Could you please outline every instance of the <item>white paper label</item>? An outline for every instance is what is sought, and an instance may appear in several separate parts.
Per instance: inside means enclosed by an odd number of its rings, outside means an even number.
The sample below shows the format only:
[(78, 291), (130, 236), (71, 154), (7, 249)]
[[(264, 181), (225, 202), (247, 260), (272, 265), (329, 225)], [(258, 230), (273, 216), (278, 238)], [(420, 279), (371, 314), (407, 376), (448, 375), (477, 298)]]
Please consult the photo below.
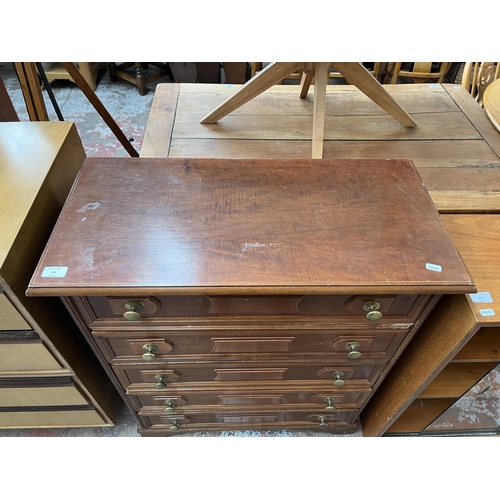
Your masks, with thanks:
[(473, 294), (469, 294), (470, 297), (473, 302), (478, 303), (489, 303), (493, 302), (491, 295), (489, 292), (480, 292)]
[(481, 309), (480, 312), (481, 315), (484, 316), (495, 316), (495, 313), (493, 309)]
[(41, 277), (46, 278), (58, 278), (65, 277), (66, 273), (67, 273), (68, 267), (45, 267), (41, 275)]
[(426, 269), (437, 272), (442, 272), (442, 268), (441, 266), (436, 264), (426, 263)]

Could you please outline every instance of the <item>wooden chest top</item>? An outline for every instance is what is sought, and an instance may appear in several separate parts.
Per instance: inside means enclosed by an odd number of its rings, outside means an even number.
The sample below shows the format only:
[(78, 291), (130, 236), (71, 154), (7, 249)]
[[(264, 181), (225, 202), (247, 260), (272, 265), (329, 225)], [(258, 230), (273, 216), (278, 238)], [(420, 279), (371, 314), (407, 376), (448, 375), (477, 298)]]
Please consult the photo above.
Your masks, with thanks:
[(260, 160), (88, 158), (67, 201), (30, 285), (29, 295), (108, 295), (132, 288), (137, 293), (218, 293), (222, 294), (327, 293), (385, 293), (464, 293), (476, 291), (472, 281), (419, 176), (410, 160)]

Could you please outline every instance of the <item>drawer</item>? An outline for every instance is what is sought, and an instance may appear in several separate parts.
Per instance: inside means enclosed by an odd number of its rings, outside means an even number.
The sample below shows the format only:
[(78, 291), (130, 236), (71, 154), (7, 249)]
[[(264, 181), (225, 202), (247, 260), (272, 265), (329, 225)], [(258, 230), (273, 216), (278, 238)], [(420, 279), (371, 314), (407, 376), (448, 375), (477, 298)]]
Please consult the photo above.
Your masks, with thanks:
[(0, 331), (19, 330), (30, 330), (31, 326), (27, 323), (21, 315), (5, 295), (0, 288)]
[(44, 370), (57, 370), (62, 368), (58, 362), (42, 342), (43, 341), (39, 338), (32, 335), (28, 338), (0, 338), (0, 372), (9, 371)]
[(127, 394), (137, 397), (142, 407), (162, 408), (164, 410), (180, 409), (182, 410), (200, 406), (223, 407), (231, 406), (236, 407), (266, 407), (270, 406), (281, 407), (285, 405), (315, 405), (324, 409), (333, 406), (340, 408), (361, 408), (367, 400), (371, 394), (371, 389), (367, 388), (348, 391), (320, 388), (316, 390), (303, 390), (299, 387), (276, 386), (272, 389), (245, 389), (236, 387), (231, 390), (211, 389), (200, 390), (200, 388), (180, 388), (173, 390), (162, 391), (161, 396), (150, 391), (149, 395), (139, 391), (129, 390)]
[[(108, 360), (143, 360), (148, 362), (163, 359), (168, 360), (176, 356), (211, 355), (219, 358), (237, 355), (245, 357), (269, 354), (287, 356), (291, 354), (329, 354), (339, 359), (391, 358), (407, 335), (407, 330), (335, 330), (328, 329), (318, 330), (218, 330), (209, 328), (193, 330), (193, 328), (176, 330), (156, 331), (147, 330), (135, 332), (125, 331), (99, 331), (104, 352), (108, 353)], [(129, 337), (135, 333), (136, 337)]]
[(4, 408), (28, 406), (30, 407), (87, 405), (89, 403), (69, 378), (49, 378), (47, 379), (19, 379), (15, 380), (11, 379), (5, 379), (0, 382), (0, 407)]
[(71, 410), (23, 411), (0, 411), (0, 428), (7, 429), (36, 428), (82, 427), (91, 426), (109, 426), (99, 415), (94, 409), (73, 409)]
[(400, 318), (401, 321), (414, 321), (423, 306), (425, 296), (402, 294), (400, 295), (323, 295), (293, 296), (163, 296), (87, 297), (87, 306), (93, 319), (110, 318), (124, 319), (124, 315), (132, 322), (145, 322), (155, 318), (210, 317), (261, 316), (303, 316), (348, 317), (366, 320), (366, 315), (370, 311), (369, 304), (376, 302), (374, 308), (389, 319)]
[(148, 391), (155, 389), (159, 391), (169, 388), (182, 387), (185, 383), (218, 382), (221, 388), (230, 388), (238, 382), (245, 382), (252, 383), (255, 389), (259, 389), (257, 383), (262, 383), (282, 381), (307, 380), (324, 381), (326, 386), (334, 388), (348, 387), (369, 387), (378, 379), (386, 364), (375, 364), (367, 362), (360, 362), (355, 365), (341, 364), (328, 364), (327, 360), (322, 364), (318, 361), (300, 359), (281, 361), (252, 363), (240, 362), (213, 363), (209, 362), (193, 363), (183, 363), (175, 366), (159, 364), (151, 367), (112, 365), (113, 370), (125, 389), (134, 384), (142, 384), (140, 389)]
[(323, 431), (334, 430), (337, 426), (354, 425), (358, 416), (359, 411), (338, 411), (328, 414), (319, 412), (295, 411), (290, 408), (283, 408), (284, 412), (268, 411), (224, 411), (215, 413), (197, 412), (191, 411), (176, 415), (168, 415), (163, 413), (139, 412), (140, 416), (147, 417), (152, 427), (161, 426), (173, 432), (195, 430), (199, 427), (209, 430), (211, 426), (223, 429), (237, 428), (241, 429), (264, 428), (285, 428), (297, 424), (301, 427), (317, 431)]

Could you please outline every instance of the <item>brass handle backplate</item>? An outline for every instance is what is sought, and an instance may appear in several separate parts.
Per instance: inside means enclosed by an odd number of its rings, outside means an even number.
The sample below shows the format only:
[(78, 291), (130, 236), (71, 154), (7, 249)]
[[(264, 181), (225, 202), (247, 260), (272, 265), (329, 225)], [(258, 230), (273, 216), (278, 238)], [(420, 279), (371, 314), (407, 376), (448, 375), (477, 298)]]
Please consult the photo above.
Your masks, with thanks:
[(126, 307), (127, 311), (123, 313), (124, 320), (125, 319), (129, 321), (137, 321), (141, 319), (141, 314), (137, 311), (141, 311), (144, 307), (144, 305), (140, 302), (134, 301), (130, 301), (125, 304), (125, 309)]
[(378, 310), (380, 307), (380, 303), (375, 301), (370, 301), (372, 302), (368, 302), (363, 305), (363, 308), (367, 313), (365, 318), (371, 321), (376, 321), (382, 318), (382, 313)]

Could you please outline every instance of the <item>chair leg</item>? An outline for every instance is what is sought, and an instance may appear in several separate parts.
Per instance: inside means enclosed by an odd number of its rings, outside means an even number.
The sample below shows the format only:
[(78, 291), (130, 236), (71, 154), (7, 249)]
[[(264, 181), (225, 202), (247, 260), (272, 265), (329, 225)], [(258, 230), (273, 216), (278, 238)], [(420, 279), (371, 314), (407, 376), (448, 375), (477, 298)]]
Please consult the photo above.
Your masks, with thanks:
[(136, 82), (138, 89), (140, 95), (142, 96), (146, 95), (147, 92), (146, 87), (145, 80), (142, 67), (140, 62), (135, 62), (136, 70), (135, 79), (136, 77)]

